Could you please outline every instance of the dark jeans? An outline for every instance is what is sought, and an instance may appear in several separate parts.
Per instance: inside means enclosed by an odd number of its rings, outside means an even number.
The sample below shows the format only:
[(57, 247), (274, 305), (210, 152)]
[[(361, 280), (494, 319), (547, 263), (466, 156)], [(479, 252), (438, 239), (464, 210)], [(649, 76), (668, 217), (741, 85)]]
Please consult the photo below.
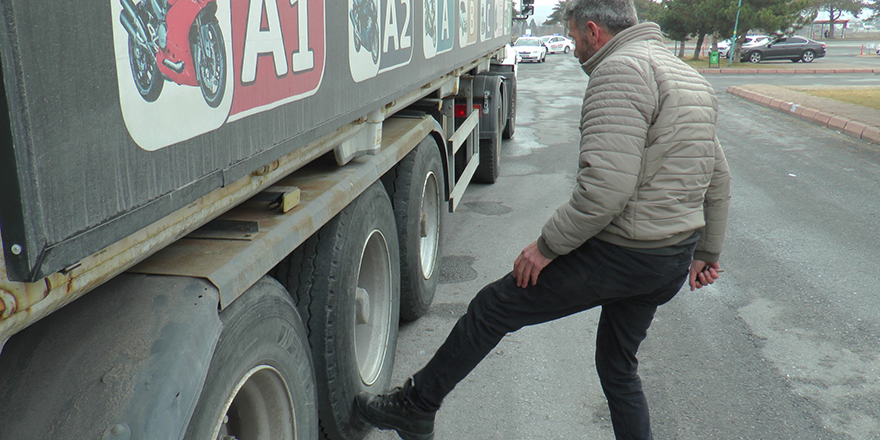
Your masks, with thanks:
[(598, 306), (603, 306), (597, 331), (596, 366), (602, 387), (609, 404), (616, 439), (652, 439), (648, 407), (637, 371), (638, 365), (636, 354), (640, 344), (645, 338), (657, 307), (673, 298), (686, 280), (694, 245), (683, 247), (683, 251), (673, 255), (655, 255), (617, 246), (593, 238), (573, 252), (556, 258), (540, 274), (537, 285), (525, 289), (517, 287), (511, 273), (483, 288), (470, 303), (467, 313), (461, 317), (443, 344), (425, 367), (414, 375), (414, 387), (410, 397), (416, 406), (426, 410), (437, 411), (444, 398), (498, 343), (506, 334), (527, 326), (550, 321)]

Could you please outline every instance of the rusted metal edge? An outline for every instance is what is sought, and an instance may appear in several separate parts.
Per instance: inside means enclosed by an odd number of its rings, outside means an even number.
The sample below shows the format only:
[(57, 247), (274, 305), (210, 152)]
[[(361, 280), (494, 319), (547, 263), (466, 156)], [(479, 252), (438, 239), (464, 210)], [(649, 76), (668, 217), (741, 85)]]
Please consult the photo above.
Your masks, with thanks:
[(228, 305), (343, 209), (398, 162), (436, 128), (433, 119), (427, 116), (422, 118), (390, 118), (384, 122), (382, 147), (376, 155), (356, 158), (343, 167), (335, 167), (319, 172), (303, 169), (283, 179), (281, 184), (299, 187), (301, 191), (300, 204), (288, 213), (267, 212), (256, 204), (244, 203), (224, 214), (223, 218), (260, 219), (260, 231), (252, 241), (193, 240), (185, 239), (175, 242), (134, 267), (129, 271), (140, 273), (199, 277), (207, 279), (220, 290), (221, 309)]
[(4, 310), (0, 316), (0, 342), (7, 340), (10, 336), (75, 300), (94, 288), (126, 270), (166, 246), (172, 243), (294, 171), (331, 150), (343, 140), (351, 137), (351, 131), (357, 128), (352, 124), (348, 124), (307, 146), (298, 149), (279, 159), (246, 177), (215, 190), (183, 208), (92, 255), (83, 259), (69, 271), (56, 273), (34, 283), (13, 282), (8, 279), (5, 262), (0, 252), (0, 298), (5, 298)]

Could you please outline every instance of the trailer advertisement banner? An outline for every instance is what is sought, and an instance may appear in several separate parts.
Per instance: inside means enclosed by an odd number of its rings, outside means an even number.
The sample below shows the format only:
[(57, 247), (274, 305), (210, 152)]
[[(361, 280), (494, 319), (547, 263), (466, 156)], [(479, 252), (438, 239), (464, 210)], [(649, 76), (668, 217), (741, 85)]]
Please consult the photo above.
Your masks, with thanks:
[[(312, 96), (321, 88), (328, 56), (326, 0), (109, 0), (111, 4), (117, 80), (121, 107), (126, 126), (133, 140), (144, 150), (155, 151), (215, 130), (227, 123)], [(425, 60), (452, 51), (457, 33), (461, 49), (497, 38), (509, 30), (511, 2), (503, 0), (348, 0), (346, 10), (348, 61), (351, 79), (357, 84), (412, 63), (414, 45), (421, 46)], [(422, 28), (420, 45), (416, 40), (416, 23)]]
[(144, 150), (154, 151), (216, 129), (225, 123), (313, 95), (319, 88), (323, 77), (326, 56), (324, 0), (181, 0), (174, 2), (163, 0), (110, 0), (114, 21), (114, 42), (120, 102), (127, 129), (134, 140)]

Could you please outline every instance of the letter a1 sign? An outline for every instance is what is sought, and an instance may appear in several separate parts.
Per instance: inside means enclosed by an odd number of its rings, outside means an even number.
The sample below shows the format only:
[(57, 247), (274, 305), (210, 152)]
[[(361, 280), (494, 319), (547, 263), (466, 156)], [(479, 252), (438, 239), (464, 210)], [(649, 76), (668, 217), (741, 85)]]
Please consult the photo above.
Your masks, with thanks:
[(323, 77), (326, 54), (323, 0), (234, 0), (232, 25), (234, 65), (236, 75), (235, 92), (241, 98), (234, 101), (230, 114), (230, 120), (267, 110), (314, 94), (318, 89)]
[(110, 0), (117, 76), (122, 113), (131, 138), (144, 150), (154, 151), (217, 129), (226, 123), (313, 95), (319, 89), (324, 73), (326, 56), (324, 0), (236, 0), (164, 1)]

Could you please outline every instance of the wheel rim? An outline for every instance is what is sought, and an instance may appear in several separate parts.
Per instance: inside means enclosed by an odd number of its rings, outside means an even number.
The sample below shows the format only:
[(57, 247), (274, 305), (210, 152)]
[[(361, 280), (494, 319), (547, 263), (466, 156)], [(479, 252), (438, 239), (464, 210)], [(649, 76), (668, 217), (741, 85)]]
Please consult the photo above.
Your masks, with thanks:
[(212, 25), (207, 25), (202, 27), (201, 32), (201, 40), (197, 46), (197, 64), (199, 68), (199, 78), (203, 92), (208, 100), (216, 98), (222, 87), (224, 82), (223, 77), (225, 70), (224, 58), (225, 54), (221, 53), (222, 47), (220, 38), (216, 31)]
[(296, 439), (295, 420), (295, 411), (287, 383), (276, 369), (266, 364), (254, 368), (242, 377), (224, 406), (223, 416), (217, 422), (214, 439), (220, 440), (245, 439), (251, 440), (290, 439)]
[(803, 61), (806, 62), (811, 62), (813, 59), (814, 58), (813, 53), (808, 51), (809, 52), (804, 53), (803, 57)]
[(375, 383), (383, 369), (391, 330), (390, 328), (392, 308), (391, 293), (393, 287), (391, 269), (390, 255), (386, 239), (380, 231), (373, 230), (365, 244), (358, 271), (358, 280), (355, 295), (355, 347), (357, 363), (362, 382), (369, 387)]
[(761, 58), (760, 54), (756, 53), (754, 53), (750, 55), (750, 62), (754, 63), (758, 63), (759, 62)]
[(155, 73), (153, 67), (154, 65), (149, 58), (153, 53), (133, 39), (129, 43), (130, 57), (133, 74), (139, 93), (144, 94), (148, 92), (153, 81), (153, 76)]
[(439, 239), (440, 213), (440, 200), (439, 187), (437, 177), (433, 172), (429, 172), (425, 179), (423, 187), (420, 214), (420, 259), (423, 277), (427, 280), (431, 278), (434, 269), (438, 251)]
[(378, 27), (374, 22), (371, 27), (370, 31), (371, 53), (373, 62), (375, 65), (378, 61), (379, 52), (380, 38), (379, 34)]
[[(497, 118), (496, 127), (497, 127), (496, 134), (497, 138), (497, 142), (495, 142), (496, 150), (495, 154), (496, 160), (495, 164), (496, 168), (500, 165), (501, 149), (503, 134), (503, 108), (498, 104)], [(499, 96), (501, 96), (501, 93), (499, 89)]]

